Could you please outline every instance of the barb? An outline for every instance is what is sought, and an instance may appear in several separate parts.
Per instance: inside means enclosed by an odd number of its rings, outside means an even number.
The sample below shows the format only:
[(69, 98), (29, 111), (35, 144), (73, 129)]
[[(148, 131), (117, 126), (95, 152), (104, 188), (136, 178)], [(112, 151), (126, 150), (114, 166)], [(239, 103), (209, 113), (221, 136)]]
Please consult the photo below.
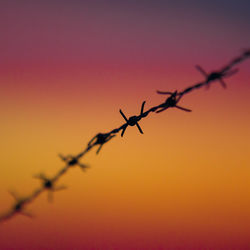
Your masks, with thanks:
[(106, 143), (112, 139), (115, 135), (111, 133), (98, 133), (97, 135), (92, 138), (88, 144), (89, 147), (95, 147), (93, 146), (99, 145), (99, 147), (96, 152), (96, 154), (98, 154), (105, 143)]
[(207, 72), (201, 67), (202, 66), (196, 65), (197, 70), (199, 71), (205, 76), (206, 80), (207, 88), (209, 88), (211, 82), (217, 80), (219, 81), (223, 88), (226, 88), (227, 86), (223, 79), (224, 78), (229, 77), (238, 72), (238, 69), (233, 70), (229, 70), (227, 69), (228, 67), (225, 68), (220, 71), (214, 71), (209, 74), (205, 73)]
[(141, 119), (143, 117), (143, 113), (145, 104), (145, 100), (142, 104), (141, 109), (140, 115), (138, 116), (131, 116), (128, 120), (127, 118), (124, 114), (120, 108), (120, 113), (126, 122), (127, 123), (123, 126), (121, 136), (122, 138), (128, 126), (134, 126), (136, 125), (140, 133), (143, 134), (143, 132), (139, 124), (138, 123)]
[(15, 199), (15, 202), (12, 208), (13, 213), (19, 213), (25, 216), (32, 218), (33, 216), (30, 212), (25, 209), (25, 204), (27, 201), (27, 199), (25, 198), (20, 198), (20, 197), (17, 193), (13, 191), (9, 191), (10, 195)]
[(67, 186), (62, 186), (56, 187), (55, 184), (55, 180), (47, 178), (45, 174), (41, 173), (39, 175), (35, 175), (34, 178), (40, 179), (42, 182), (42, 187), (44, 190), (48, 190), (48, 201), (51, 202), (53, 201), (53, 192), (59, 191), (67, 188), (65, 187)]
[(75, 156), (71, 155), (64, 156), (59, 154), (60, 159), (66, 164), (57, 172), (53, 178), (49, 178), (43, 173), (33, 176), (41, 181), (41, 187), (33, 191), (30, 195), (25, 198), (21, 198), (13, 191), (9, 193), (14, 197), (15, 201), (14, 205), (7, 212), (0, 215), (0, 222), (2, 222), (12, 218), (17, 214), (21, 214), (28, 217), (33, 218), (33, 214), (26, 210), (26, 206), (37, 198), (43, 191), (48, 191), (48, 201), (52, 201), (54, 192), (65, 189), (65, 186), (56, 186), (56, 182), (71, 168), (78, 166), (85, 172), (89, 166), (80, 162), (80, 159), (96, 146), (99, 146), (96, 152), (97, 155), (104, 145), (113, 138), (121, 131), (122, 138), (128, 126), (136, 126), (141, 134), (144, 134), (138, 122), (149, 115), (151, 113), (159, 113), (171, 108), (176, 108), (187, 112), (191, 112), (191, 110), (180, 106), (178, 104), (183, 97), (185, 95), (196, 89), (199, 89), (203, 87), (209, 87), (212, 82), (219, 81), (223, 88), (226, 88), (226, 83), (224, 82), (224, 78), (230, 77), (238, 72), (238, 69), (234, 67), (250, 57), (250, 48), (242, 51), (241, 55), (235, 58), (220, 70), (218, 71), (213, 71), (209, 74), (205, 72), (201, 66), (195, 66), (205, 77), (205, 80), (188, 87), (182, 91), (169, 92), (161, 91), (157, 91), (158, 94), (169, 95), (165, 102), (153, 107), (144, 112), (145, 100), (141, 106), (140, 114), (127, 118), (120, 108), (120, 113), (126, 122), (120, 126), (106, 133), (99, 133), (93, 137), (87, 144), (86, 148), (81, 152)]
[(181, 93), (178, 93), (178, 91), (172, 92), (167, 92), (157, 91), (158, 94), (170, 95), (171, 96), (166, 99), (165, 103), (162, 104), (160, 109), (155, 112), (158, 113), (159, 113), (167, 109), (167, 108), (174, 107), (187, 112), (191, 112), (191, 110), (186, 108), (181, 107), (177, 105), (180, 100), (182, 97)]
[(67, 168), (76, 166), (78, 165), (84, 172), (88, 167), (88, 165), (80, 163), (79, 161), (80, 157), (80, 155), (74, 156), (70, 155), (66, 156), (66, 157), (60, 154), (59, 155), (59, 156), (62, 160), (63, 161), (67, 163)]

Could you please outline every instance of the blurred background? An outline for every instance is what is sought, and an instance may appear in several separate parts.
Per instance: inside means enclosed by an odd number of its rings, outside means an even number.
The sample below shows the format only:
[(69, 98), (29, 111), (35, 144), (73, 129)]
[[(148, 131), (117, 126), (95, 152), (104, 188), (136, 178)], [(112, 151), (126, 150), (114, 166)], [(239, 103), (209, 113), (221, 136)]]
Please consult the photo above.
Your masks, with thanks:
[[(139, 114), (141, 102), (147, 100), (145, 109), (163, 102), (166, 97), (155, 94), (157, 89), (167, 91), (181, 90), (204, 79), (194, 66), (198, 63), (208, 71), (219, 69), (250, 45), (250, 4), (248, 0), (174, 1), (120, 1), (116, 0), (96, 1), (60, 1), (52, 0), (34, 1), (2, 0), (0, 4), (1, 39), (0, 44), (0, 152), (0, 212), (8, 210), (14, 201), (7, 191), (16, 190), (23, 197), (41, 184), (31, 176), (43, 172), (52, 177), (63, 165), (57, 153), (76, 154), (85, 148), (87, 142), (98, 132), (106, 132), (125, 122), (119, 113), (120, 107), (127, 116)], [(250, 59), (239, 66), (241, 72), (226, 81), (229, 87), (225, 91), (219, 84), (215, 84), (207, 91), (203, 89), (192, 92), (181, 101), (182, 106), (192, 109), (192, 114), (173, 109), (159, 114), (153, 114), (140, 122), (144, 135), (139, 134), (136, 128), (128, 128), (123, 139), (119, 135), (104, 146), (98, 157), (92, 150), (82, 161), (92, 166), (85, 174), (77, 168), (71, 170), (58, 183), (69, 186), (67, 190), (56, 193), (54, 203), (48, 204), (46, 192), (27, 208), (36, 216), (34, 220), (18, 215), (0, 225), (0, 249), (250, 249), (250, 158), (250, 79)]]

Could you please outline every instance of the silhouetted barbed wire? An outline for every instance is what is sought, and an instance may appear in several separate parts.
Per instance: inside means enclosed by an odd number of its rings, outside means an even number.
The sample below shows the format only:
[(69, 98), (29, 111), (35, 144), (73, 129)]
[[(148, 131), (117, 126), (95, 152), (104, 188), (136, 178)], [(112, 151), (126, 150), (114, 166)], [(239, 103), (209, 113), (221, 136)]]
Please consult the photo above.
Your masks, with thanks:
[(151, 113), (159, 113), (171, 108), (176, 108), (188, 112), (192, 110), (179, 106), (180, 100), (187, 94), (196, 89), (199, 89), (203, 87), (209, 87), (212, 82), (219, 81), (223, 88), (226, 88), (226, 83), (224, 82), (224, 78), (230, 77), (239, 71), (233, 67), (250, 57), (250, 49), (244, 51), (241, 55), (235, 58), (220, 70), (211, 72), (208, 75), (201, 66), (196, 66), (197, 70), (201, 72), (205, 76), (205, 80), (188, 87), (182, 91), (169, 92), (161, 91), (157, 91), (158, 94), (169, 95), (165, 101), (165, 102), (153, 107), (146, 111), (144, 109), (146, 101), (143, 102), (141, 106), (140, 114), (127, 118), (120, 108), (120, 113), (126, 122), (121, 126), (106, 133), (99, 133), (92, 138), (87, 144), (86, 148), (81, 152), (75, 156), (72, 155), (64, 156), (60, 154), (59, 157), (65, 164), (52, 178), (48, 178), (44, 173), (33, 176), (41, 181), (41, 187), (35, 190), (28, 196), (21, 198), (16, 192), (12, 191), (10, 193), (15, 200), (15, 202), (9, 211), (0, 215), (0, 223), (11, 218), (17, 214), (21, 214), (30, 217), (34, 217), (26, 208), (27, 205), (35, 200), (39, 195), (45, 191), (48, 191), (48, 201), (53, 201), (53, 192), (65, 189), (67, 186), (56, 186), (56, 182), (72, 167), (79, 166), (84, 172), (89, 166), (80, 162), (81, 158), (87, 153), (95, 147), (98, 146), (96, 153), (97, 155), (99, 153), (103, 146), (113, 138), (121, 131), (121, 138), (129, 126), (136, 126), (141, 134), (144, 134), (138, 122), (142, 119), (147, 117)]

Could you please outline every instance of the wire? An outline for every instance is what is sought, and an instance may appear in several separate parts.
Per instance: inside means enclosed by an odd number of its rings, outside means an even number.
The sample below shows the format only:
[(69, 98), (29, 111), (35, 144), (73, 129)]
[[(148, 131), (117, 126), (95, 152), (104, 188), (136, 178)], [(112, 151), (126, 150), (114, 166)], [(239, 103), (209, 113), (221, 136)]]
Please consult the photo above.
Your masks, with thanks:
[(127, 118), (120, 108), (120, 113), (126, 122), (119, 127), (114, 129), (106, 133), (99, 133), (92, 138), (87, 144), (86, 148), (81, 152), (75, 156), (71, 155), (66, 156), (58, 155), (65, 164), (55, 175), (55, 176), (50, 179), (43, 174), (36, 175), (35, 178), (41, 179), (41, 187), (35, 190), (28, 196), (21, 198), (14, 192), (10, 192), (15, 201), (11, 208), (0, 216), (0, 223), (10, 219), (19, 214), (33, 218), (32, 214), (26, 210), (26, 206), (31, 203), (45, 191), (48, 191), (48, 200), (52, 202), (53, 196), (53, 192), (65, 189), (65, 186), (55, 186), (56, 182), (72, 168), (78, 166), (84, 171), (90, 166), (81, 163), (80, 160), (90, 151), (94, 148), (98, 147), (96, 154), (98, 154), (104, 145), (112, 139), (121, 131), (121, 138), (128, 127), (136, 126), (140, 133), (143, 134), (143, 131), (138, 122), (142, 119), (146, 118), (150, 113), (159, 113), (171, 108), (176, 108), (189, 113), (192, 110), (179, 106), (179, 103), (185, 95), (193, 91), (204, 87), (209, 88), (211, 84), (217, 81), (221, 84), (223, 88), (226, 88), (226, 83), (224, 82), (224, 78), (230, 77), (239, 71), (234, 67), (249, 58), (250, 58), (250, 49), (243, 51), (241, 55), (232, 60), (220, 70), (212, 72), (208, 74), (201, 66), (196, 66), (197, 70), (203, 74), (205, 78), (203, 81), (188, 87), (180, 92), (176, 90), (175, 92), (163, 91), (157, 91), (158, 94), (169, 96), (164, 102), (145, 111), (144, 112), (145, 101), (142, 103), (139, 115), (135, 115)]

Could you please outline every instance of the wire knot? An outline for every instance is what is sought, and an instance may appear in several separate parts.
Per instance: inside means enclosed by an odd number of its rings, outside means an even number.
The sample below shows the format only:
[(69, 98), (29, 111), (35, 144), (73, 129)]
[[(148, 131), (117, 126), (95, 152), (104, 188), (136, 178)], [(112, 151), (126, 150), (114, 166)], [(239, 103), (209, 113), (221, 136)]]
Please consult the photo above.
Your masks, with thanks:
[(140, 133), (143, 134), (143, 132), (139, 124), (137, 123), (143, 118), (141, 117), (145, 117), (143, 116), (144, 110), (144, 108), (146, 101), (144, 101), (141, 106), (141, 108), (140, 115), (136, 116), (132, 116), (127, 119), (127, 118), (124, 113), (123, 113), (121, 109), (119, 111), (122, 116), (126, 122), (126, 124), (122, 126), (122, 131), (121, 136), (122, 138), (128, 126), (134, 126), (136, 125)]

